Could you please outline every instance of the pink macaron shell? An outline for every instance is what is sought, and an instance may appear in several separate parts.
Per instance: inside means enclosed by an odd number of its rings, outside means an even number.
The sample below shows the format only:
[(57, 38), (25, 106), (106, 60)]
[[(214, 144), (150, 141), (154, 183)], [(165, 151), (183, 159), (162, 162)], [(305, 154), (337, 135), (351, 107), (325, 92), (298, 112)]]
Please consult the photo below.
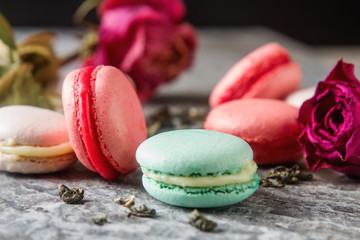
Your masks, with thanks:
[(102, 151), (111, 155), (114, 162), (111, 163), (120, 173), (125, 174), (135, 171), (139, 166), (135, 158), (135, 153), (138, 146), (145, 140), (147, 136), (145, 119), (143, 113), (141, 104), (131, 83), (126, 76), (121, 71), (114, 67), (107, 66), (103, 66), (96, 72), (95, 91), (95, 99), (94, 103), (99, 129), (101, 133), (103, 145), (107, 147)]
[(299, 160), (303, 154), (301, 147), (297, 140), (303, 128), (297, 120), (298, 113), (298, 109), (289, 105), (282, 101), (273, 99), (241, 99), (225, 103), (211, 110), (204, 124), (204, 129), (219, 131), (237, 136), (248, 142), (253, 149), (255, 162), (259, 164), (271, 164), (289, 162)]
[(95, 172), (98, 172), (89, 160), (86, 150), (84, 148), (79, 131), (80, 130), (77, 123), (77, 113), (75, 108), (74, 87), (74, 80), (77, 74), (81, 74), (76, 70), (69, 73), (66, 77), (63, 83), (62, 94), (63, 109), (64, 109), (66, 123), (69, 135), (69, 139), (76, 155), (80, 162), (87, 168)]
[(113, 161), (111, 155), (104, 153), (105, 146), (104, 146), (101, 133), (98, 126), (97, 120), (97, 116), (95, 112), (95, 106), (94, 102), (95, 94), (92, 86), (96, 79), (97, 70), (101, 67), (96, 68), (92, 67), (87, 67), (79, 70), (79, 75), (74, 79), (75, 103), (75, 108), (77, 111), (77, 121), (79, 128), (78, 133), (81, 137), (82, 143), (87, 154), (89, 160), (98, 172), (106, 179), (111, 180), (116, 178), (120, 175), (114, 168), (111, 162)]
[[(290, 63), (283, 64), (277, 67), (271, 71), (265, 74), (244, 94), (242, 98), (267, 98), (284, 99), (288, 95), (298, 89), (302, 79), (302, 73), (301, 68), (299, 64), (295, 62), (288, 62)], [(293, 79), (290, 82), (289, 79)]]
[[(286, 87), (284, 88), (277, 86), (279, 71), (277, 70), (288, 70), (287, 67), (278, 68), (291, 62), (291, 59), (288, 50), (276, 43), (268, 43), (256, 49), (243, 58), (231, 68), (215, 87), (212, 92), (209, 99), (209, 103), (211, 107), (214, 107), (228, 101), (241, 98), (247, 95), (249, 96), (253, 95), (260, 98), (269, 96), (277, 98), (285, 96), (291, 92), (284, 93), (285, 90), (292, 91), (294, 85), (299, 86), (299, 75), (294, 66), (290, 66), (291, 71), (288, 71), (283, 75), (287, 75), (287, 78), (286, 85), (292, 86), (290, 88)], [(270, 95), (266, 90), (266, 88), (273, 88)], [(293, 70), (297, 75), (288, 75)], [(270, 85), (276, 85), (276, 87), (270, 87)]]

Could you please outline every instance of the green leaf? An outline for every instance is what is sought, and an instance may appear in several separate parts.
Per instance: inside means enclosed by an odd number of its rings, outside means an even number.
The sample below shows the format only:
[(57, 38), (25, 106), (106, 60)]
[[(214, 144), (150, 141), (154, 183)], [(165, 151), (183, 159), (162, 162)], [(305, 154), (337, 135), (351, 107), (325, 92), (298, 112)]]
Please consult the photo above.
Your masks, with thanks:
[(12, 49), (16, 49), (16, 45), (15, 43), (12, 29), (9, 23), (3, 14), (0, 11), (0, 39), (8, 46)]

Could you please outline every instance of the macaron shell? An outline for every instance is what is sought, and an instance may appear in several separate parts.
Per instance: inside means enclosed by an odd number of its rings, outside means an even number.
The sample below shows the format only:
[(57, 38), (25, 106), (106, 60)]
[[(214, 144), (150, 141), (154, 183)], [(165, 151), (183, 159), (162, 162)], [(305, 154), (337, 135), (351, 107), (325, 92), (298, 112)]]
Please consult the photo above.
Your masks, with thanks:
[(95, 172), (97, 172), (95, 168), (89, 160), (86, 152), (83, 145), (80, 134), (77, 134), (80, 130), (77, 123), (77, 115), (75, 107), (74, 88), (74, 80), (77, 74), (82, 74), (77, 71), (71, 71), (66, 77), (63, 83), (62, 94), (62, 99), (65, 116), (65, 118), (71, 144), (75, 152), (77, 157), (85, 167)]
[(21, 145), (42, 146), (52, 146), (67, 142), (69, 141), (67, 130), (64, 117), (61, 113), (37, 107), (21, 105), (10, 105), (12, 106), (0, 107), (0, 141), (11, 139), (15, 139), (16, 143)]
[[(70, 108), (64, 107), (66, 119), (70, 121), (70, 125), (69, 129), (75, 129), (69, 132), (70, 140), (77, 155), (80, 161), (91, 165), (94, 170), (102, 175), (106, 179), (115, 179), (119, 174), (108, 161), (106, 156), (103, 155), (97, 134), (97, 130), (94, 119), (92, 106), (93, 104), (93, 95), (91, 89), (91, 81), (93, 72), (96, 70), (95, 67), (86, 67), (75, 71), (76, 74), (68, 76), (64, 82), (69, 85), (72, 89), (73, 96), (69, 96), (69, 98), (64, 100), (69, 100), (70, 102)], [(74, 114), (75, 120), (68, 117), (73, 114)], [(73, 142), (77, 140), (80, 142)], [(69, 106), (68, 104), (63, 104), (65, 105)]]
[(239, 171), (244, 164), (252, 161), (253, 155), (251, 148), (245, 141), (237, 137), (219, 132), (200, 129), (187, 129), (185, 130), (176, 130), (158, 134), (144, 141), (139, 147), (136, 153), (136, 158), (142, 167), (159, 172), (167, 174), (186, 176), (193, 174), (200, 174), (204, 176), (208, 174), (236, 171)]
[(76, 157), (74, 153), (67, 154), (59, 156), (50, 157), (44, 158), (36, 158), (26, 157), (8, 154), (4, 154), (0, 153), (0, 170), (10, 172), (26, 174), (39, 174), (56, 172), (61, 171), (68, 168), (75, 163)]
[(94, 103), (99, 129), (101, 133), (102, 141), (108, 152), (113, 158), (116, 163), (112, 165), (121, 173), (126, 174), (134, 171), (140, 166), (135, 159), (135, 152), (139, 145), (147, 138), (146, 125), (141, 104), (131, 83), (124, 73), (113, 67), (106, 66), (101, 68), (97, 71), (95, 85), (95, 99)]
[(100, 67), (96, 68), (92, 67), (88, 67), (78, 70), (85, 75), (78, 75), (74, 82), (75, 100), (75, 107), (77, 110), (77, 123), (80, 128), (79, 133), (81, 135), (82, 143), (90, 161), (95, 168), (104, 178), (109, 180), (117, 178), (119, 174), (114, 168), (110, 162), (113, 161), (112, 156), (104, 153), (103, 149), (106, 149), (106, 145), (103, 144), (102, 140), (102, 136), (98, 126), (94, 100), (96, 94), (93, 86), (96, 84), (96, 74)]
[[(273, 85), (270, 97), (277, 98), (282, 98), (291, 92), (285, 92), (285, 90), (291, 91), (299, 85), (302, 75), (300, 70), (300, 76), (298, 73), (298, 69), (292, 69), (296, 67), (291, 66), (289, 71), (287, 68), (279, 68), (278, 70), (282, 69), (288, 70), (287, 73), (282, 74), (288, 76), (285, 78), (272, 76), (281, 74), (275, 69), (280, 66), (291, 62), (289, 52), (282, 46), (276, 43), (268, 43), (256, 49), (243, 58), (231, 68), (215, 87), (212, 92), (209, 99), (209, 103), (211, 107), (214, 107), (228, 101), (241, 98), (249, 92), (248, 98), (252, 95), (256, 95), (256, 97), (262, 97), (263, 92), (267, 94), (266, 88), (270, 88), (270, 85)], [(291, 86), (283, 89), (277, 85), (279, 78), (286, 81), (286, 85)], [(260, 86), (264, 84), (267, 86)], [(274, 71), (274, 73), (268, 73)]]
[(225, 103), (211, 110), (204, 124), (205, 129), (218, 131), (234, 135), (240, 137), (250, 144), (254, 152), (254, 161), (259, 164), (271, 164), (295, 161), (300, 159), (303, 154), (302, 149), (297, 139), (302, 130), (301, 124), (297, 121), (298, 109), (289, 105), (283, 101), (271, 99), (242, 99)]
[(222, 207), (240, 202), (251, 196), (257, 188), (259, 184), (259, 178), (257, 173), (250, 182), (241, 184), (229, 185), (217, 188), (194, 188), (190, 190), (175, 186), (165, 185), (143, 176), (143, 185), (147, 192), (154, 197), (159, 200), (169, 204), (184, 207), (199, 208)]
[[(299, 64), (295, 62), (288, 62), (290, 63), (283, 64), (277, 67), (271, 71), (265, 74), (259, 79), (257, 81), (241, 98), (270, 98), (281, 99), (285, 98), (288, 94), (297, 90), (301, 82), (302, 78), (302, 73), (301, 68)], [(291, 81), (288, 80), (291, 79)]]

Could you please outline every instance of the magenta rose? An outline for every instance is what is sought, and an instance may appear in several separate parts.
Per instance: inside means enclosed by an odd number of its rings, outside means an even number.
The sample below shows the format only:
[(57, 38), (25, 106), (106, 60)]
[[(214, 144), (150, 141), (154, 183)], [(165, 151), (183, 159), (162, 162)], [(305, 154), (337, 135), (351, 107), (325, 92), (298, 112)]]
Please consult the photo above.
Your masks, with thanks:
[(303, 104), (300, 109), (299, 116), (299, 120), (305, 127), (299, 141), (304, 145), (307, 164), (311, 170), (317, 171), (322, 168), (331, 168), (337, 171), (351, 175), (360, 176), (360, 83), (354, 74), (354, 68), (353, 64), (344, 63), (341, 58), (337, 64), (324, 81), (319, 82), (314, 96)]
[(181, 22), (185, 12), (184, 4), (181, 0), (109, 0), (103, 2), (98, 9), (101, 16), (100, 28), (98, 32), (99, 42), (94, 54), (85, 61), (86, 65), (112, 65), (117, 67), (129, 75), (135, 83), (140, 100), (147, 100), (152, 97), (156, 89), (160, 84), (168, 82), (177, 77), (180, 73), (191, 65), (195, 48), (197, 44), (197, 40), (196, 33), (193, 27), (189, 24)]

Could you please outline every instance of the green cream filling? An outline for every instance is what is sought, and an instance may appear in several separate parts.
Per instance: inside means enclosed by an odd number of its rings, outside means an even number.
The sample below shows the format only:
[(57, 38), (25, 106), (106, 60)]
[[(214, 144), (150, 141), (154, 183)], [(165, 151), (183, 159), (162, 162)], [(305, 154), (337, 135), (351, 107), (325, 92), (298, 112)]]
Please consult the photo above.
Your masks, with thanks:
[(143, 175), (148, 178), (157, 182), (163, 183), (167, 185), (172, 185), (184, 187), (193, 187), (197, 188), (206, 187), (217, 187), (226, 185), (243, 183), (251, 181), (257, 169), (257, 166), (254, 161), (248, 161), (242, 168), (241, 170), (233, 174), (224, 175), (208, 176), (176, 176), (168, 174), (163, 174), (149, 170), (145, 168), (142, 168)]

